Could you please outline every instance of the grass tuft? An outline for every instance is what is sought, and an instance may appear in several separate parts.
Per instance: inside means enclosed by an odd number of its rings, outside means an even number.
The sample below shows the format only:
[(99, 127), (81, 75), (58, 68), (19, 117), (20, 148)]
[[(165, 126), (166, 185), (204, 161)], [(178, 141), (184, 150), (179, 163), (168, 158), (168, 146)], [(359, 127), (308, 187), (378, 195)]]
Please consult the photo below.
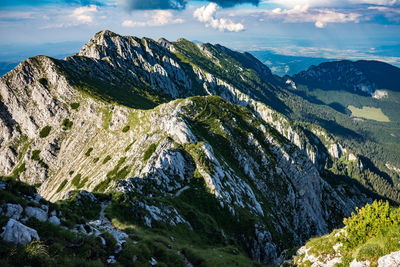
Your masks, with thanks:
[(71, 103), (70, 105), (71, 109), (76, 110), (79, 108), (80, 104), (81, 103)]
[(87, 156), (88, 158), (93, 150), (92, 146), (91, 148), (89, 148), (85, 154), (86, 158)]
[(152, 155), (156, 150), (157, 148), (157, 144), (151, 144), (147, 149), (144, 154), (143, 159), (145, 161), (147, 161)]
[(44, 138), (48, 136), (49, 135), (52, 128), (51, 126), (45, 126), (40, 132), (39, 134), (40, 138)]
[(70, 130), (72, 128), (73, 124), (73, 122), (66, 118), (67, 119), (64, 119), (61, 125), (64, 131), (65, 130)]

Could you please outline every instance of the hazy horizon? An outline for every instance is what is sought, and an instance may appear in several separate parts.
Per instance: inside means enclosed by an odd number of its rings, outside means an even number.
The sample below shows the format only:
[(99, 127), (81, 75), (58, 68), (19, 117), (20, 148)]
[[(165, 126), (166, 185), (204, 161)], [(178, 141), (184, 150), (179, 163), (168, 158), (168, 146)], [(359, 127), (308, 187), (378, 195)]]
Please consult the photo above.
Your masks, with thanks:
[(0, 41), (0, 61), (20, 61), (24, 55), (34, 56), (36, 52), (41, 54), (60, 55), (68, 55), (75, 52), (97, 32), (106, 29), (125, 35), (144, 36), (156, 39), (163, 37), (173, 41), (182, 37), (187, 39), (220, 44), (241, 51), (270, 51), (279, 55), (297, 56), (317, 58), (358, 60), (362, 59), (379, 60), (400, 66), (400, 5), (398, 0), (356, 0), (326, 1), (304, 0), (299, 1), (289, 0), (256, 0), (224, 1), (218, 0), (214, 2), (193, 0), (189, 1), (177, 0), (163, 1), (113, 0), (85, 1), (67, 0), (47, 1), (7, 0), (0, 3), (0, 32), (3, 37)]

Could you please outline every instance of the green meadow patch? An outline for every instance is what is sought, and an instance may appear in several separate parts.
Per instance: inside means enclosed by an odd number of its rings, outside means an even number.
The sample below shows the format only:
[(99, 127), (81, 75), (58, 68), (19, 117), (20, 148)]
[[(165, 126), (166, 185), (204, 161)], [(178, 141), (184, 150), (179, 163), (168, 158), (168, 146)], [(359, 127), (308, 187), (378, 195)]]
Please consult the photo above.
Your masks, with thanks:
[(377, 108), (364, 106), (360, 109), (351, 105), (347, 107), (351, 112), (352, 113), (352, 117), (358, 118), (362, 118), (382, 122), (390, 122), (390, 119), (382, 112), (381, 108)]

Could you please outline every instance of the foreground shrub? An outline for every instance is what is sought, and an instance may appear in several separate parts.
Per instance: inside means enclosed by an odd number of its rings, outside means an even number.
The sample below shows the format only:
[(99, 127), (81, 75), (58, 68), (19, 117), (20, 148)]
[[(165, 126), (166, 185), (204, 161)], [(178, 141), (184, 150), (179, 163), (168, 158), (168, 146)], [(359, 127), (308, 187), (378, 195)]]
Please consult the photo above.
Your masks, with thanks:
[(351, 217), (344, 219), (344, 223), (347, 227), (346, 230), (346, 234), (344, 234), (339, 238), (346, 248), (354, 248), (364, 243), (368, 240), (379, 235), (385, 228), (395, 225), (398, 225), (400, 221), (400, 214), (399, 209), (391, 209), (388, 202), (379, 201), (374, 201), (372, 204), (368, 204), (364, 207), (360, 209), (356, 208), (357, 214), (352, 213)]

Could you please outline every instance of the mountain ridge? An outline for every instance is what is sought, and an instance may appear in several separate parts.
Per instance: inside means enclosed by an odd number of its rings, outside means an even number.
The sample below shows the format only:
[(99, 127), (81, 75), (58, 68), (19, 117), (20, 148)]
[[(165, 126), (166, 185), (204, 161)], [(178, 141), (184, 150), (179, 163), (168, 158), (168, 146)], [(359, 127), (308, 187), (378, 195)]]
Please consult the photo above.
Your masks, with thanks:
[[(327, 165), (342, 162), (344, 167), (363, 173), (365, 161), (321, 127), (296, 122), (277, 111), (289, 109), (282, 98), (292, 95), (278, 85), (284, 81), (270, 73), (269, 69), (252, 56), (209, 44), (197, 45), (182, 39), (172, 43), (162, 39), (158, 42), (146, 38), (124, 37), (108, 31), (101, 31), (76, 55), (60, 61), (43, 56), (27, 59), (1, 79), (0, 86), (2, 105), (0, 149), (2, 157), (1, 173), (38, 186), (38, 192), (51, 201), (59, 200), (74, 190), (123, 193), (126, 207), (136, 224), (150, 228), (160, 226), (171, 228), (184, 224), (193, 232), (207, 230), (226, 234), (236, 242), (256, 261), (275, 264), (284, 250), (300, 244), (313, 235), (325, 233), (340, 224), (343, 217), (348, 216), (355, 207), (364, 205), (372, 200), (362, 185), (340, 180), (335, 183), (327, 183)], [(222, 210), (230, 222), (220, 220), (216, 214)], [(195, 201), (210, 201), (210, 206), (204, 209)], [(395, 202), (398, 195), (391, 196)]]
[[(317, 141), (314, 145), (313, 140), (316, 138), (324, 138), (323, 143), (333, 137), (325, 138), (330, 135), (326, 133), (321, 129), (315, 129), (313, 134), (320, 137), (306, 137), (311, 133), (306, 131), (301, 127), (295, 126), (296, 130), (294, 131), (294, 126), (286, 117), (279, 114), (267, 107), (264, 103), (276, 103), (282, 104), (282, 101), (274, 102), (277, 98), (272, 98), (272, 101), (268, 102), (271, 94), (265, 99), (265, 93), (254, 93), (247, 91), (250, 95), (245, 94), (231, 85), (222, 80), (215, 78), (209, 73), (199, 69), (193, 65), (195, 71), (200, 78), (197, 80), (192, 79), (193, 83), (202, 84), (198, 81), (205, 81), (201, 89), (197, 87), (200, 93), (202, 89), (202, 94), (218, 94), (222, 96), (226, 99), (234, 103), (249, 107), (255, 111), (264, 120), (273, 124), (276, 129), (287, 138), (306, 151), (312, 161), (317, 164), (319, 169), (323, 167), (322, 163), (326, 158), (329, 153), (338, 159), (343, 154), (348, 154), (342, 145), (338, 145), (334, 142), (330, 141), (326, 144), (325, 152), (321, 153), (317, 147), (320, 146)], [(69, 57), (67, 60), (73, 61), (70, 67), (68, 63), (66, 68), (55, 71), (64, 75), (66, 72), (67, 82), (71, 83), (73, 87), (91, 96), (95, 96), (98, 94), (97, 89), (104, 84), (105, 75), (101, 75), (102, 71), (110, 71), (108, 62), (97, 61), (93, 61), (84, 57)], [(113, 78), (123, 84), (124, 81), (128, 80), (128, 85), (134, 83), (144, 86), (146, 94), (140, 98), (140, 103), (143, 104), (143, 100), (149, 100), (146, 108), (154, 107), (158, 103), (164, 102), (168, 101), (168, 97), (161, 97), (153, 87), (145, 85), (152, 81), (148, 80), (144, 82), (136, 79), (134, 74), (132, 80), (127, 79), (129, 77), (118, 72)], [(127, 99), (133, 99), (132, 94), (131, 89), (123, 86), (113, 88), (114, 84), (108, 77), (108, 82), (113, 89), (106, 89), (109, 91), (100, 92), (100, 100), (105, 95), (105, 100), (114, 102), (125, 101), (121, 103), (129, 106), (136, 103), (125, 103)], [(82, 82), (81, 76), (74, 77), (70, 68), (80, 65), (80, 71), (84, 76), (89, 72), (90, 79), (88, 83), (78, 84)], [(99, 69), (100, 73), (90, 73), (90, 70), (85, 67), (86, 62), (89, 62), (87, 66), (94, 70)], [(103, 77), (102, 80), (96, 80), (94, 84), (91, 77)], [(303, 139), (308, 141), (312, 146), (305, 147)], [(168, 84), (164, 88), (173, 86), (176, 90), (180, 86)], [(96, 64), (100, 62), (100, 69), (91, 65)], [(167, 72), (163, 72), (162, 66), (160, 71), (167, 75), (165, 79), (169, 79)], [(197, 92), (189, 92), (189, 95), (197, 95)], [(104, 32), (114, 37), (119, 35)], [(254, 101), (253, 97), (260, 99), (262, 101)], [(173, 94), (179, 94), (179, 91), (175, 90)], [(143, 89), (139, 89), (139, 93), (143, 93)], [(119, 94), (114, 97), (113, 96), (114, 92)], [(147, 66), (147, 69), (151, 72), (151, 68)], [(89, 84), (91, 88), (84, 87)], [(154, 92), (150, 96), (148, 92)], [(135, 91), (133, 91), (133, 95), (136, 96)], [(155, 99), (156, 103), (150, 100)], [(62, 61), (53, 61), (56, 62), (64, 62)], [(106, 70), (102, 70), (103, 66)], [(163, 88), (162, 86), (156, 88)], [(355, 158), (354, 155), (350, 157)], [(124, 94), (120, 94), (122, 91)]]

